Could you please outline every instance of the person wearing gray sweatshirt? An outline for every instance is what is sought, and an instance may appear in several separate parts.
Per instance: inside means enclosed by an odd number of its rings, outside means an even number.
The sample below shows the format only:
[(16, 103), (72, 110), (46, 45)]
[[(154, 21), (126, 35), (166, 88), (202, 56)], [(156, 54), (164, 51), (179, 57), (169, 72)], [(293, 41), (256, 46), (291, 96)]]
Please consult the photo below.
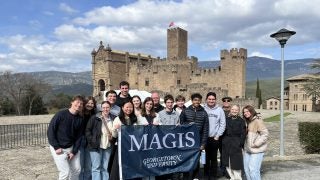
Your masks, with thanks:
[(206, 156), (205, 173), (210, 177), (216, 178), (217, 176), (217, 154), (219, 147), (219, 139), (223, 134), (225, 130), (226, 125), (226, 121), (225, 114), (223, 110), (216, 102), (216, 94), (213, 92), (209, 92), (206, 97), (206, 103), (204, 106), (204, 108), (208, 115), (209, 123), (209, 129), (207, 143), (205, 150), (206, 152)]

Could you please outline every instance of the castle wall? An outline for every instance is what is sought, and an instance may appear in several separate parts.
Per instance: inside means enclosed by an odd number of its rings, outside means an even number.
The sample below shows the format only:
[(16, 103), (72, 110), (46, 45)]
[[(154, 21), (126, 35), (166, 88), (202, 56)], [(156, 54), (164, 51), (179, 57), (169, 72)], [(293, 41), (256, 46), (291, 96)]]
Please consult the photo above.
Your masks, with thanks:
[(204, 82), (208, 84), (208, 87), (219, 87), (223, 89), (228, 89), (228, 96), (233, 97), (245, 97), (245, 71), (247, 54), (245, 49), (240, 49), (239, 51), (236, 49), (231, 49), (230, 52), (227, 50), (221, 50), (221, 66), (217, 68), (213, 68), (209, 69), (199, 68), (192, 73), (191, 79), (191, 83), (197, 83)]
[(162, 91), (164, 93), (170, 93), (174, 95), (182, 94), (189, 98), (192, 93), (199, 92), (205, 97), (206, 93), (210, 91), (216, 92), (219, 98), (224, 96), (241, 97), (245, 97), (245, 84), (247, 51), (244, 49), (221, 50), (221, 66), (214, 69), (203, 69), (198, 67), (198, 59), (195, 57), (187, 57), (187, 31), (180, 28), (173, 28), (167, 30), (168, 38), (168, 58), (161, 59), (139, 54), (131, 54), (127, 52), (112, 51), (110, 47), (104, 48), (101, 41), (97, 52), (92, 51), (92, 61), (94, 89), (94, 96), (99, 94), (98, 82), (102, 79), (106, 85), (106, 90), (113, 89), (118, 89), (118, 85), (121, 81), (125, 80), (130, 83), (130, 88), (149, 91), (156, 90)]

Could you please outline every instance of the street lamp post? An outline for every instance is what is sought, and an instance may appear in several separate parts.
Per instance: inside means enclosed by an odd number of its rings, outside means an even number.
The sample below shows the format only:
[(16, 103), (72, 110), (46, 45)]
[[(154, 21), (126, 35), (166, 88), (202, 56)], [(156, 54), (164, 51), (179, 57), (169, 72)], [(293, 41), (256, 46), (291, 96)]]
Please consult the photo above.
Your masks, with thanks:
[(284, 100), (283, 96), (284, 90), (284, 47), (287, 41), (292, 35), (296, 34), (296, 32), (294, 31), (290, 31), (286, 29), (282, 29), (277, 32), (270, 35), (271, 38), (274, 38), (280, 43), (281, 47), (281, 88), (280, 111), (280, 156), (284, 156)]

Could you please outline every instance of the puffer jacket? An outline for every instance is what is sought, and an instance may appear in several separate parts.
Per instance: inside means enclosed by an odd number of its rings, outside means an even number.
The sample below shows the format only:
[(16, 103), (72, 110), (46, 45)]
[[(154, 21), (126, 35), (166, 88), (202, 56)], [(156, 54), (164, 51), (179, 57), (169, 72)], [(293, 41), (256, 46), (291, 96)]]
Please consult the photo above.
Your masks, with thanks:
[(268, 130), (264, 124), (263, 120), (260, 117), (254, 116), (248, 125), (248, 131), (245, 143), (245, 148), (243, 149), (249, 153), (261, 153), (266, 151), (267, 147), (267, 141), (269, 134)]
[(194, 123), (197, 127), (199, 131), (200, 135), (201, 142), (201, 146), (205, 146), (207, 141), (208, 135), (209, 124), (208, 121), (208, 115), (204, 108), (201, 106), (200, 106), (196, 108), (191, 105), (190, 106), (183, 110), (180, 115), (180, 123), (183, 124), (187, 124)]

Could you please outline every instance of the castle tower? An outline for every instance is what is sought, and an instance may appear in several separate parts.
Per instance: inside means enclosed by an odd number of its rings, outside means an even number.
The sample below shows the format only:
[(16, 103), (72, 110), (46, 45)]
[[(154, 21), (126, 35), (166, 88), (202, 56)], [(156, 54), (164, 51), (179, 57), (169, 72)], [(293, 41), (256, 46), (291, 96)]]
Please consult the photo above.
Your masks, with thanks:
[(93, 96), (100, 96), (102, 91), (106, 91), (112, 89), (117, 89), (119, 82), (124, 81), (122, 80), (127, 80), (128, 72), (128, 57), (127, 53), (121, 53), (112, 51), (111, 46), (104, 47), (101, 40), (99, 47), (97, 51), (93, 50), (91, 54), (92, 56), (92, 66), (93, 88)]
[(228, 96), (235, 97), (244, 98), (245, 96), (246, 80), (246, 70), (247, 54), (247, 50), (243, 48), (237, 49), (238, 48), (234, 48), (229, 51), (227, 50), (221, 50), (221, 65), (222, 77), (220, 77), (224, 79), (224, 84), (221, 84), (222, 88), (228, 89)]
[(188, 35), (187, 31), (182, 29), (178, 27), (174, 27), (176, 28), (171, 28), (167, 29), (167, 59), (170, 60), (179, 60), (186, 59), (188, 50)]

